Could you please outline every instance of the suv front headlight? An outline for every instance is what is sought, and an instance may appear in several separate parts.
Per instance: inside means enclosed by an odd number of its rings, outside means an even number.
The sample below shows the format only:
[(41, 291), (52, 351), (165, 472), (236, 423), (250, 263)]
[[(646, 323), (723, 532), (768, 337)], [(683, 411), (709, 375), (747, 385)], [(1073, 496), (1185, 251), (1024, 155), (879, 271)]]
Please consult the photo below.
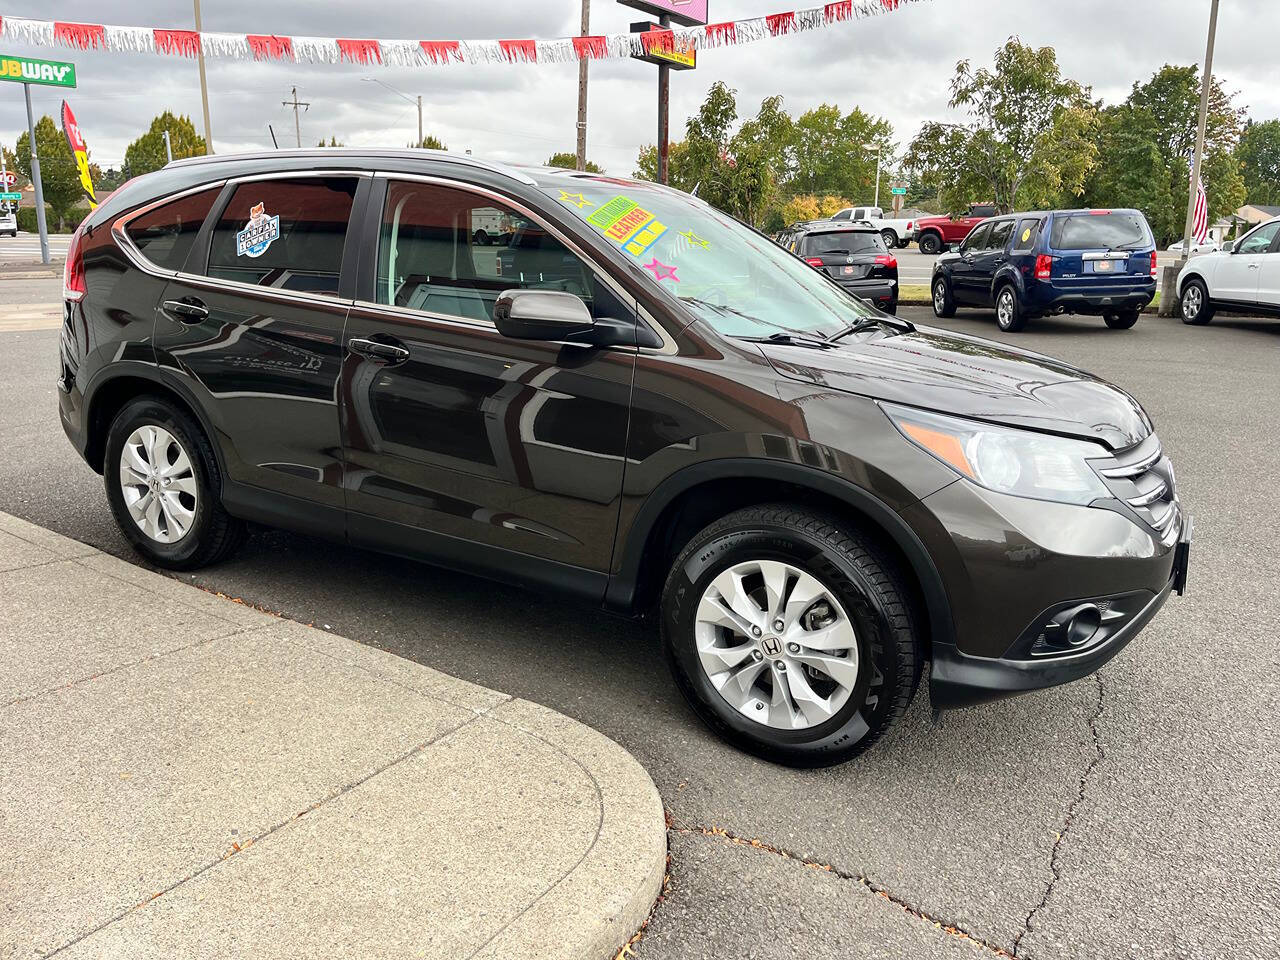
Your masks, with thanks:
[(1087, 504), (1097, 499), (1114, 496), (1086, 460), (1108, 457), (1107, 449), (1096, 443), (994, 425), (884, 403), (880, 405), (904, 437), (966, 478), (998, 493), (1076, 504)]

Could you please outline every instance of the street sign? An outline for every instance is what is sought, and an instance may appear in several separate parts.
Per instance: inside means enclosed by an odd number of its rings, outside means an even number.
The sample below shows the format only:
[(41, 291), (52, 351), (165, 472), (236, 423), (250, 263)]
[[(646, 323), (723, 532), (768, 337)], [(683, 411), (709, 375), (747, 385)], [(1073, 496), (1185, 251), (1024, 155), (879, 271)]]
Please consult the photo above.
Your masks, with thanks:
[(686, 26), (702, 25), (708, 23), (708, 0), (617, 0), (621, 4), (632, 7), (650, 15), (668, 18), (676, 23)]
[(891, 194), (897, 196), (905, 196), (907, 193), (907, 189), (900, 187), (891, 187)]
[(678, 47), (675, 42), (675, 34), (670, 30), (649, 22), (631, 23), (631, 32), (641, 34), (643, 46), (646, 52), (642, 55), (633, 55), (633, 59), (661, 65), (666, 65), (675, 70), (684, 70), (695, 69), (697, 65), (696, 49), (689, 47)]
[(0, 54), (0, 80), (7, 81), (71, 88), (76, 87), (76, 74), (74, 64), (68, 62), (50, 61), (18, 56)]
[(0, 195), (0, 201), (21, 201), (22, 197), (22, 192), (2, 192)]
[(0, 184), (7, 188), (15, 185), (17, 181), (17, 174), (12, 171), (5, 170), (1, 176), (0, 174)]

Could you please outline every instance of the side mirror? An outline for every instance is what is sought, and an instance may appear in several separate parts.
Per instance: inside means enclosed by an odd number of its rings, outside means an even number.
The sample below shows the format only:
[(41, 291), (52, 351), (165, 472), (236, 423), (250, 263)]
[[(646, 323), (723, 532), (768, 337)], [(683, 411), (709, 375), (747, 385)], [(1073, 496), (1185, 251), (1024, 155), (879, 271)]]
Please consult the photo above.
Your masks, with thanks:
[(1221, 250), (1225, 253), (1233, 253), (1235, 248), (1235, 241), (1228, 241), (1223, 243)]
[(503, 292), (495, 304), (494, 315), (495, 326), (502, 335), (517, 339), (559, 341), (576, 338), (590, 332), (594, 322), (590, 312), (581, 298), (571, 293), (547, 290), (511, 289)]

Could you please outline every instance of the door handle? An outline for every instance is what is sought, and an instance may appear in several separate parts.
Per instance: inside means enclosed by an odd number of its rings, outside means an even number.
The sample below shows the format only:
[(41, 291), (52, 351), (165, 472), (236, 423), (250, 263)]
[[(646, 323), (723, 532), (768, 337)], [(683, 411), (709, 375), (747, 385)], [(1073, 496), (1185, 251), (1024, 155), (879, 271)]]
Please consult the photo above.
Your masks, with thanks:
[(1260, 264), (1256, 263), (1248, 263), (1248, 269), (1260, 269)]
[(197, 323), (208, 318), (209, 310), (202, 302), (194, 298), (188, 298), (181, 300), (168, 300), (163, 302), (163, 310), (171, 316), (183, 323)]
[(390, 343), (360, 338), (355, 338), (348, 341), (348, 346), (351, 351), (368, 359), (390, 365), (402, 363), (410, 358), (410, 351), (405, 347)]

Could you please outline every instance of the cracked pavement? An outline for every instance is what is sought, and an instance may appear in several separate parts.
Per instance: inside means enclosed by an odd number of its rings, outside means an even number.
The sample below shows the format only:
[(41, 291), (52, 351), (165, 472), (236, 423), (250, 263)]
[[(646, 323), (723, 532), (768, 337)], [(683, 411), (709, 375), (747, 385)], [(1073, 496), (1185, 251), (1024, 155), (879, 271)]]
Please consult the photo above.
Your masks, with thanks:
[[(1180, 493), (1198, 522), (1188, 597), (1172, 600), (1141, 636), (1094, 679), (933, 719), (923, 690), (898, 728), (865, 757), (836, 769), (794, 772), (741, 755), (706, 732), (678, 698), (651, 630), (566, 603), (427, 567), (276, 532), (255, 534), (235, 561), (197, 574), (193, 582), (569, 714), (620, 742), (647, 767), (672, 817), (670, 887), (632, 951), (642, 960), (737, 956), (765, 958), (1013, 956), (1046, 960), (1084, 956), (1152, 958), (1280, 956), (1280, 750), (1279, 553), (1275, 540), (1280, 512), (1270, 481), (1280, 474), (1280, 446), (1272, 441), (1280, 398), (1280, 321), (1220, 318), (1203, 330), (1145, 316), (1132, 332), (1111, 332), (1089, 317), (1037, 321), (1023, 335), (1000, 336), (989, 314), (963, 312), (946, 326), (1066, 358), (1129, 389), (1149, 410), (1178, 471)], [(57, 333), (0, 333), (0, 433), (9, 455), (0, 461), (0, 508), (133, 560), (112, 523), (98, 479), (78, 461), (57, 425), (52, 382)], [(903, 316), (932, 323), (929, 311), (903, 308)]]

